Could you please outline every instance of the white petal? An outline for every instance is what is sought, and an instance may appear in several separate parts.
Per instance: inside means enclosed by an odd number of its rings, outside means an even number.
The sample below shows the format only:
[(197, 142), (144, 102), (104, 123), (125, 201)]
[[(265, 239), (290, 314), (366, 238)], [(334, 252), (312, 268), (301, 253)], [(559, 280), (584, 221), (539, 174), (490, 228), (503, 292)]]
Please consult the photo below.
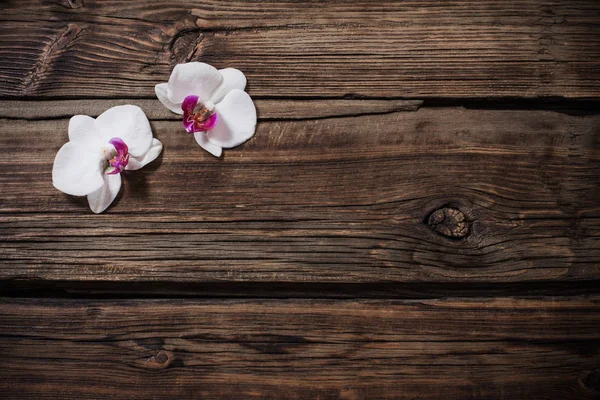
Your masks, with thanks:
[(247, 81), (245, 75), (239, 70), (232, 68), (220, 69), (219, 72), (223, 76), (223, 80), (221, 84), (214, 92), (211, 97), (211, 101), (215, 104), (221, 102), (226, 95), (231, 91), (235, 89), (244, 90), (246, 86)]
[(55, 158), (52, 173), (53, 185), (59, 190), (70, 195), (79, 196), (87, 195), (101, 187), (103, 183), (103, 169), (105, 161), (101, 148), (90, 148), (78, 145), (72, 142), (69, 142), (62, 146)]
[(96, 129), (98, 133), (106, 143), (112, 138), (117, 137), (123, 140), (128, 147), (130, 156), (137, 157), (144, 155), (150, 147), (152, 142), (152, 131), (148, 120), (141, 108), (133, 105), (124, 105), (111, 108), (100, 115), (96, 120)]
[(173, 112), (179, 114), (183, 114), (181, 107), (181, 103), (177, 104), (170, 101), (167, 94), (168, 88), (168, 83), (163, 83), (155, 86), (155, 92), (157, 97), (161, 102), (164, 106)]
[(256, 109), (249, 95), (242, 90), (234, 89), (218, 104), (215, 107), (219, 119), (217, 124), (214, 128), (207, 132), (207, 136), (210, 142), (224, 148), (229, 148), (237, 146), (245, 142), (254, 135), (257, 120)]
[(97, 139), (95, 133), (95, 119), (91, 117), (84, 115), (75, 115), (70, 119), (68, 128), (68, 132), (69, 140), (73, 142), (85, 142)]
[(200, 102), (204, 102), (209, 101), (213, 92), (221, 83), (223, 78), (216, 68), (204, 63), (194, 62), (183, 64), (179, 64), (175, 66), (168, 82), (168, 97), (172, 103), (181, 104), (185, 98), (190, 95), (198, 95)]
[(212, 143), (207, 139), (206, 132), (202, 131), (203, 132), (197, 132), (193, 134), (198, 144), (204, 149), (216, 157), (220, 157), (222, 153), (222, 148), (217, 145)]
[(135, 170), (139, 169), (156, 159), (161, 152), (163, 148), (162, 143), (157, 139), (153, 139), (152, 145), (149, 150), (144, 156), (140, 157), (130, 157), (128, 164), (125, 169), (128, 170)]
[(88, 202), (91, 209), (94, 213), (101, 213), (113, 202), (119, 192), (121, 185), (121, 178), (120, 174), (109, 175), (105, 174), (104, 177), (104, 182), (101, 188), (87, 195)]

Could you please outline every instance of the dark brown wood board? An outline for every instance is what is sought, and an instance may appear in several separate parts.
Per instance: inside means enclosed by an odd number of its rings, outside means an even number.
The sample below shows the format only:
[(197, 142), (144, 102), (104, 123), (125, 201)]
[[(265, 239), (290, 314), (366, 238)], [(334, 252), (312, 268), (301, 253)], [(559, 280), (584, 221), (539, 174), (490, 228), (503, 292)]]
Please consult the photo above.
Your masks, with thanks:
[(0, 96), (84, 98), (89, 97), (152, 97), (155, 83), (166, 80), (174, 63), (200, 59), (219, 67), (234, 65), (247, 73), (251, 95), (290, 97), (338, 97), (343, 96), (445, 98), (527, 97), (554, 96), (571, 98), (596, 97), (600, 81), (599, 15), (600, 3), (596, 0), (551, 0), (363, 1), (244, 1), (94, 1), (90, 0), (18, 1), (0, 2)]
[(498, 298), (464, 300), (452, 299), (423, 301), (215, 300), (7, 300), (0, 303), (0, 354), (4, 364), (0, 390), (11, 398), (28, 399), (150, 399), (197, 398), (262, 399), (266, 398), (355, 399), (369, 398), (450, 400), (507, 398), (584, 400), (598, 398), (598, 356), (600, 315), (598, 299), (565, 298), (549, 301)]
[[(5, 399), (490, 399), (600, 399), (600, 3), (596, 0), (455, 0), (451, 1), (285, 0), (151, 0), (0, 0), (0, 239), (0, 398)], [(53, 157), (67, 140), (68, 121), (75, 113), (96, 116), (112, 106), (137, 103), (146, 113), (165, 150), (157, 160), (141, 170), (123, 174), (124, 184), (116, 202), (102, 215), (91, 214), (86, 199), (64, 195), (51, 185)], [(154, 84), (166, 82), (174, 65), (189, 60), (242, 69), (259, 114), (256, 136), (217, 159), (201, 149), (183, 129), (180, 117), (167, 111), (154, 96)]]
[[(545, 111), (490, 111), (453, 108), (429, 108), (380, 114), (378, 107), (374, 114), (317, 119), (282, 116), (260, 122), (257, 135), (251, 141), (217, 159), (204, 152), (176, 121), (153, 120), (153, 129), (166, 148), (160, 160), (144, 170), (126, 175), (122, 198), (102, 216), (89, 213), (85, 198), (72, 198), (52, 189), (50, 172), (56, 150), (66, 139), (67, 119), (34, 120), (6, 119), (0, 126), (0, 144), (12, 157), (0, 161), (1, 209), (3, 216), (0, 278), (9, 279), (87, 280), (204, 282), (211, 281), (286, 282), (497, 282), (598, 280), (600, 256), (600, 133), (598, 116), (580, 117)], [(440, 208), (454, 208), (464, 214), (466, 231), (459, 237), (449, 236), (430, 224), (429, 215)], [(263, 113), (276, 116), (277, 105), (257, 103)], [(160, 104), (154, 100), (146, 108), (151, 117)], [(40, 112), (44, 104), (32, 103), (24, 107)]]

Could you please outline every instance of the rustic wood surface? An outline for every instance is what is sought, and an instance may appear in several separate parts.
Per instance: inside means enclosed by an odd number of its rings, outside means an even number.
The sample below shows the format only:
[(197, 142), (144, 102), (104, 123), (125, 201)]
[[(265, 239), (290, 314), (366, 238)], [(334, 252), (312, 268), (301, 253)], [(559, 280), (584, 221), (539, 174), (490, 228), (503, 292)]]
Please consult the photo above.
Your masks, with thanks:
[[(159, 162), (126, 176), (121, 199), (102, 216), (89, 213), (85, 198), (73, 198), (52, 189), (51, 166), (57, 149), (66, 141), (67, 118), (24, 121), (7, 118), (0, 126), (0, 144), (12, 157), (0, 160), (1, 208), (3, 215), (0, 278), (11, 279), (167, 281), (338, 282), (496, 282), (600, 280), (600, 269), (592, 267), (600, 262), (600, 116), (580, 117), (545, 111), (469, 110), (457, 108), (422, 108), (416, 111), (387, 111), (400, 104), (375, 101), (371, 115), (369, 102), (361, 101), (361, 116), (312, 117), (308, 108), (297, 105), (279, 111), (276, 103), (257, 102), (260, 111), (274, 119), (260, 121), (258, 134), (248, 143), (217, 160), (202, 150), (175, 120), (153, 120), (153, 129), (166, 148)], [(447, 207), (464, 213), (466, 235), (454, 238), (428, 223), (433, 211)], [(48, 118), (71, 111), (70, 103), (54, 102)], [(157, 100), (145, 108), (153, 119), (165, 113)], [(18, 108), (30, 109), (42, 119), (43, 103), (18, 104)], [(104, 100), (85, 113), (93, 115), (114, 103)], [(341, 109), (331, 99), (323, 108)], [(2, 113), (12, 115), (9, 105)]]
[[(317, 1), (273, 0), (191, 1), (0, 0), (0, 277), (0, 399), (151, 399), (224, 398), (363, 399), (600, 399), (600, 3), (596, 0)], [(92, 215), (85, 199), (66, 196), (51, 186), (53, 156), (67, 139), (68, 119), (75, 114), (97, 115), (119, 104), (137, 104), (148, 114), (155, 136), (166, 145), (160, 158), (140, 171), (125, 174), (122, 192), (104, 215)], [(243, 70), (260, 119), (254, 139), (216, 159), (204, 151), (182, 129), (179, 117), (167, 111), (154, 97), (153, 85), (166, 81), (174, 64), (195, 60)]]
[(248, 75), (250, 95), (321, 97), (325, 96), (426, 97), (451, 98), (478, 97), (595, 97), (600, 83), (599, 13), (600, 3), (596, 0), (462, 0), (443, 2), (434, 0), (412, 1), (254, 1), (250, 0), (170, 1), (41, 0), (5, 1), (0, 22), (0, 96), (13, 97), (153, 97), (153, 86), (166, 78), (175, 63), (198, 59), (217, 65), (235, 65)]
[(239, 300), (189, 300), (6, 300), (1, 303), (3, 314), (0, 324), (0, 352), (3, 368), (0, 390), (5, 393), (20, 387), (19, 398), (106, 399), (247, 398), (332, 398), (357, 399), (368, 398), (452, 400), (503, 398), (584, 400), (598, 398), (598, 332), (600, 304), (597, 299), (523, 300), (499, 298), (495, 299), (408, 301)]

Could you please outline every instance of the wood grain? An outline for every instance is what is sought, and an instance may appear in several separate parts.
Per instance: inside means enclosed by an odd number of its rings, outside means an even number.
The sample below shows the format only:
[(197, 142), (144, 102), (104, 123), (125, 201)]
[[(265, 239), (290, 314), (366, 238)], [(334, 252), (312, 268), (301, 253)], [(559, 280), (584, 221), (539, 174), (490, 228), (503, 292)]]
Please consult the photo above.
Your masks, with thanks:
[[(0, 399), (412, 399), (433, 400), (506, 399), (584, 400), (600, 398), (600, 5), (597, 0), (381, 0), (171, 0), (0, 0), (0, 263)], [(124, 174), (124, 189), (104, 215), (92, 215), (85, 199), (66, 196), (51, 186), (53, 156), (67, 139), (68, 118), (76, 114), (97, 115), (112, 106), (130, 103), (142, 106), (165, 150), (158, 160), (138, 172)], [(255, 138), (217, 159), (205, 152), (183, 131), (180, 119), (155, 100), (153, 85), (166, 81), (175, 64), (195, 60), (243, 70), (260, 117)]]
[[(402, 111), (416, 111), (424, 102), (419, 100), (346, 100), (342, 99), (312, 100), (259, 99), (254, 101), (261, 121), (270, 120), (304, 120), (349, 116), (353, 117), (374, 114), (383, 114)], [(36, 120), (70, 118), (74, 115), (82, 114), (96, 117), (111, 107), (133, 103), (143, 109), (149, 119), (154, 120), (162, 120), (181, 121), (181, 116), (172, 112), (164, 107), (157, 99), (112, 99), (108, 100), (92, 99), (80, 100), (44, 101), (4, 101), (0, 100), (0, 118), (13, 119)]]
[[(8, 156), (0, 160), (0, 241), (0, 278), (81, 282), (152, 282), (199, 283), (224, 282), (295, 283), (441, 283), (574, 282), (600, 280), (600, 144), (599, 115), (580, 117), (545, 111), (471, 110), (456, 108), (423, 108), (409, 112), (395, 112), (396, 103), (358, 101), (367, 108), (357, 116), (339, 115), (325, 118), (319, 108), (287, 107), (278, 115), (277, 103), (262, 103), (260, 112), (273, 118), (260, 120), (255, 138), (218, 160), (199, 148), (176, 120), (153, 120), (154, 133), (165, 145), (164, 154), (153, 165), (125, 176), (124, 192), (105, 215), (91, 215), (85, 199), (66, 196), (51, 187), (51, 165), (58, 148), (66, 141), (67, 120), (58, 101), (53, 108), (30, 103), (24, 118), (37, 118), (45, 111), (60, 118), (41, 120), (4, 119), (0, 125), (0, 144)], [(427, 223), (434, 211), (446, 207), (461, 210), (468, 226), (468, 235), (458, 239)], [(158, 101), (146, 105), (148, 113), (159, 117)], [(332, 110), (346, 109), (342, 107), (330, 101)], [(13, 116), (9, 107), (1, 113)]]
[(0, 355), (4, 364), (0, 374), (0, 389), (5, 399), (124, 399), (223, 398), (416, 399), (566, 399), (598, 399), (598, 381), (600, 306), (597, 298), (569, 298), (543, 301), (498, 298), (465, 300), (398, 301), (252, 300), (243, 301), (129, 300), (0, 300)]
[(0, 96), (13, 98), (23, 96), (31, 98), (153, 97), (153, 85), (166, 81), (174, 64), (194, 60), (201, 60), (219, 67), (238, 67), (248, 75), (250, 94), (254, 96), (309, 97), (479, 98), (500, 97), (598, 97), (600, 84), (600, 3), (595, 0), (461, 0), (442, 2), (431, 0), (366, 2), (362, 0), (342, 1), (186, 1), (53, 1), (2, 1), (0, 13)]

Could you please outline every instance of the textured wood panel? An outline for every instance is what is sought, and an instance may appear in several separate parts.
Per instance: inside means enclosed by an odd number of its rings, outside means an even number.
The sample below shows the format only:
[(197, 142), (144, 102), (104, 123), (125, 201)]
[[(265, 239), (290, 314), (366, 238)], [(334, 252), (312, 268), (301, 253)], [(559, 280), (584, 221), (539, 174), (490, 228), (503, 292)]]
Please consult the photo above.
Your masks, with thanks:
[(151, 97), (155, 84), (166, 80), (175, 63), (201, 59), (218, 67), (235, 66), (248, 74), (250, 94), (257, 96), (302, 96), (306, 97), (339, 96), (464, 98), (469, 97), (596, 97), (600, 83), (600, 3), (595, 0), (532, 0), (382, 1), (237, 1), (110, 1), (74, 0), (46, 1), (2, 1), (0, 13), (0, 97)]
[(499, 298), (495, 299), (408, 301), (311, 301), (291, 300), (269, 301), (203, 301), (0, 300), (0, 353), (3, 363), (0, 385), (4, 399), (70, 399), (277, 398), (361, 399), (366, 398), (414, 399), (569, 399), (578, 400), (598, 398), (600, 307), (597, 298), (540, 301)]
[[(600, 276), (600, 133), (598, 116), (580, 117), (545, 111), (491, 111), (454, 108), (430, 108), (396, 112), (395, 108), (416, 108), (413, 103), (360, 102), (351, 108), (345, 100), (324, 102), (325, 107), (303, 107), (291, 104), (279, 110), (276, 102), (259, 103), (260, 113), (271, 117), (260, 121), (255, 138), (218, 160), (202, 150), (175, 120), (164, 120), (157, 101), (144, 103), (156, 135), (165, 145), (164, 154), (153, 165), (131, 174), (125, 173), (124, 190), (117, 202), (102, 216), (90, 213), (85, 198), (68, 197), (51, 187), (51, 168), (54, 156), (66, 138), (67, 119), (41, 119), (46, 109), (49, 117), (68, 113), (73, 103), (28, 103), (24, 117), (35, 120), (4, 119), (0, 125), (0, 144), (8, 156), (0, 160), (0, 211), (3, 222), (0, 226), (0, 278), (45, 279), (61, 281), (270, 282), (356, 283), (361, 282), (416, 282), (483, 283), (599, 280)], [(23, 102), (1, 111), (10, 118)], [(323, 118), (322, 108), (341, 115)], [(440, 212), (448, 218), (441, 224), (435, 223)], [(92, 107), (88, 113), (93, 115), (100, 110)], [(353, 109), (357, 116), (343, 115)]]
[[(0, 0), (0, 235), (0, 399), (186, 399), (191, 398), (394, 399), (600, 399), (600, 29), (600, 3), (596, 0), (412, 0), (406, 1), (322, 0), (151, 0)], [(53, 157), (67, 138), (68, 119), (75, 114), (98, 115), (110, 106), (137, 103), (148, 113), (155, 135), (166, 145), (161, 158), (141, 171), (124, 174), (124, 189), (104, 215), (91, 214), (84, 199), (65, 196), (50, 185)], [(254, 139), (217, 159), (203, 151), (154, 97), (153, 85), (166, 81), (175, 64), (193, 60), (244, 70), (259, 113), (259, 125)]]

